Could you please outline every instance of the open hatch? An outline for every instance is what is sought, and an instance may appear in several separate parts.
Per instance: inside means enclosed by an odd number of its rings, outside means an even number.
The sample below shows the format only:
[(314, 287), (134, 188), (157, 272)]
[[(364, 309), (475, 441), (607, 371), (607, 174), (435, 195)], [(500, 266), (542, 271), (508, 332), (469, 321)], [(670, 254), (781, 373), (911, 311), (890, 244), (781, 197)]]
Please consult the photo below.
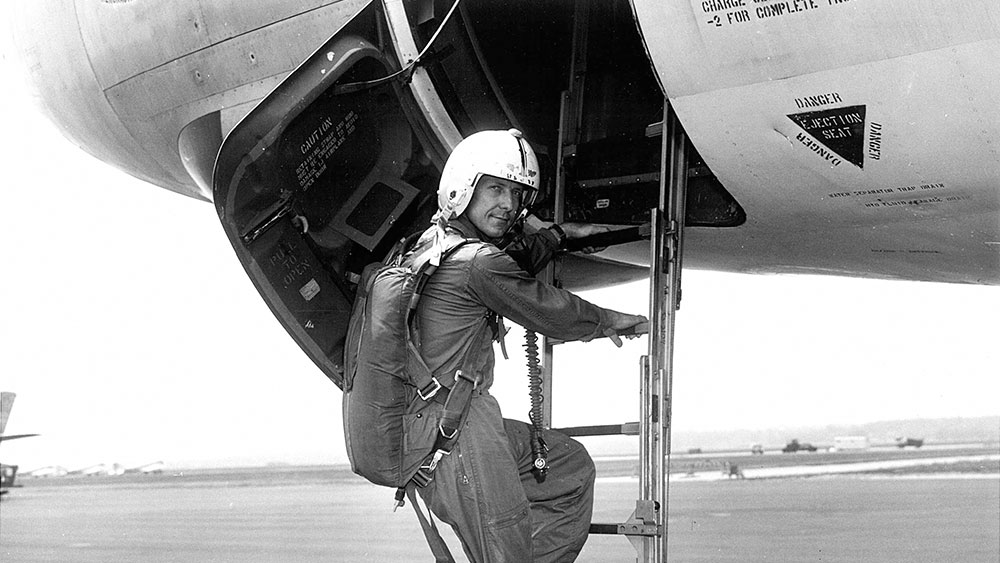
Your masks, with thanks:
[[(344, 341), (357, 278), (364, 266), (383, 257), (400, 238), (424, 228), (435, 210), (439, 172), (451, 150), (465, 136), (483, 129), (521, 128), (538, 155), (543, 173), (542, 197), (534, 212), (544, 220), (554, 220), (558, 192), (564, 220), (632, 226), (646, 222), (658, 196), (660, 147), (658, 121), (664, 99), (638, 34), (628, 2), (613, 0), (575, 5), (514, 1), (501, 4), (422, 0), (410, 2), (370, 2), (310, 56), (233, 129), (220, 148), (213, 179), (214, 202), (225, 231), (245, 269), (280, 322), (328, 377), (340, 384)], [(734, 226), (746, 220), (742, 210), (692, 151), (693, 161), (688, 190), (687, 225)], [(645, 277), (645, 267), (607, 261), (578, 259), (564, 263), (562, 281), (568, 288), (604, 285)]]

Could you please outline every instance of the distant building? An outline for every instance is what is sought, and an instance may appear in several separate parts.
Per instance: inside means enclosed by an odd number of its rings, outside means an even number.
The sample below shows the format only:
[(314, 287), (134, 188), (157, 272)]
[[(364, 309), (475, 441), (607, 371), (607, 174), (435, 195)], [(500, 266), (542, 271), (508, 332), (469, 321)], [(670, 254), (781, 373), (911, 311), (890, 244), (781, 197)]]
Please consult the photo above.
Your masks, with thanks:
[(867, 450), (870, 446), (867, 436), (843, 436), (839, 437), (835, 437), (832, 449), (835, 451), (848, 450)]

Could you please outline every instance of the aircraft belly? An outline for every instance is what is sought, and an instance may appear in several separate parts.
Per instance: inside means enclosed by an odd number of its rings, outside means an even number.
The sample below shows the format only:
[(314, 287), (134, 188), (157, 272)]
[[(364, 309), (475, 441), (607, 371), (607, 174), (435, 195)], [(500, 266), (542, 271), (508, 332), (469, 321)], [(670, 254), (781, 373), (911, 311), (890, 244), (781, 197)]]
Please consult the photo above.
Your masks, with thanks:
[(1000, 283), (1000, 155), (996, 140), (1000, 136), (1000, 41), (1000, 6), (991, 0), (948, 5), (922, 0), (876, 3), (865, 0), (715, 0), (635, 3), (641, 29), (671, 29), (672, 34), (643, 34), (657, 73), (695, 147), (715, 174), (747, 212), (747, 224), (734, 229), (689, 229), (685, 266), (753, 272), (806, 272), (995, 284)]
[(815, 274), (853, 277), (993, 285), (1000, 285), (1000, 254), (985, 236), (962, 238), (951, 244), (942, 245), (945, 234), (966, 232), (970, 223), (985, 228), (987, 223), (996, 222), (995, 215), (981, 214), (959, 223), (950, 219), (937, 220), (932, 227), (899, 224), (876, 227), (850, 227), (822, 232), (822, 236), (797, 236), (793, 233), (762, 233), (744, 229), (688, 229), (685, 233), (684, 268), (754, 274)]

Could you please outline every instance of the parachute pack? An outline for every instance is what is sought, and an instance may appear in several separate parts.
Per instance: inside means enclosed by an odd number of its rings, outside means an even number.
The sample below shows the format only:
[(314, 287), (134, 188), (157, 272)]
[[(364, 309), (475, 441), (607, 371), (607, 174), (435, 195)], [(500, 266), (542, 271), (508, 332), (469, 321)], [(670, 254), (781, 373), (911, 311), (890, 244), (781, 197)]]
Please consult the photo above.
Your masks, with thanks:
[[(448, 234), (441, 250), (433, 243), (417, 244), (416, 248), (404, 254), (405, 244), (400, 244), (384, 263), (369, 266), (362, 275), (353, 307), (346, 341), (343, 413), (346, 447), (353, 471), (376, 484), (402, 489), (412, 480), (421, 486), (429, 481), (438, 459), (449, 451), (455, 440), (476, 382), (471, 372), (461, 369), (445, 378), (432, 373), (413, 341), (414, 319), (423, 287), (437, 269), (430, 259), (440, 250), (440, 263), (466, 243), (479, 241)], [(462, 368), (470, 362), (468, 350), (476, 348), (489, 331), (485, 319), (478, 337), (471, 340)]]

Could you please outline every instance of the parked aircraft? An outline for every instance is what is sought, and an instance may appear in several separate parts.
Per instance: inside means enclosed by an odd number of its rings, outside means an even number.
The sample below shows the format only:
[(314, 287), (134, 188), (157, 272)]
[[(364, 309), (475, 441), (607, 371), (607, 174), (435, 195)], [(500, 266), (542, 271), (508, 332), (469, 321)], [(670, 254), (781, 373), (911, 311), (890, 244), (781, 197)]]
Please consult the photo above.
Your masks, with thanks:
[(162, 473), (164, 466), (164, 462), (160, 461), (156, 461), (132, 468), (126, 469), (125, 468), (124, 473), (135, 473), (148, 474), (155, 473), (157, 474)]
[(59, 477), (65, 476), (69, 474), (69, 472), (65, 467), (59, 466), (46, 466), (27, 472), (32, 477), (38, 478)]
[(68, 474), (73, 475), (96, 476), (100, 475), (115, 476), (124, 474), (126, 470), (121, 464), (115, 463), (105, 464), (107, 463), (100, 463), (95, 465), (90, 466), (77, 470), (69, 471)]
[[(4, 434), (6, 426), (16, 395), (15, 393), (9, 392), (0, 392), (0, 442), (27, 437), (37, 436), (37, 434), (29, 434), (7, 435)], [(0, 464), (0, 494), (5, 494), (9, 488), (14, 486), (18, 468), (18, 465), (8, 465)]]
[(0, 442), (21, 438), (37, 436), (39, 434), (28, 434), (6, 435), (4, 433), (8, 419), (10, 415), (16, 394), (12, 392), (0, 392)]

